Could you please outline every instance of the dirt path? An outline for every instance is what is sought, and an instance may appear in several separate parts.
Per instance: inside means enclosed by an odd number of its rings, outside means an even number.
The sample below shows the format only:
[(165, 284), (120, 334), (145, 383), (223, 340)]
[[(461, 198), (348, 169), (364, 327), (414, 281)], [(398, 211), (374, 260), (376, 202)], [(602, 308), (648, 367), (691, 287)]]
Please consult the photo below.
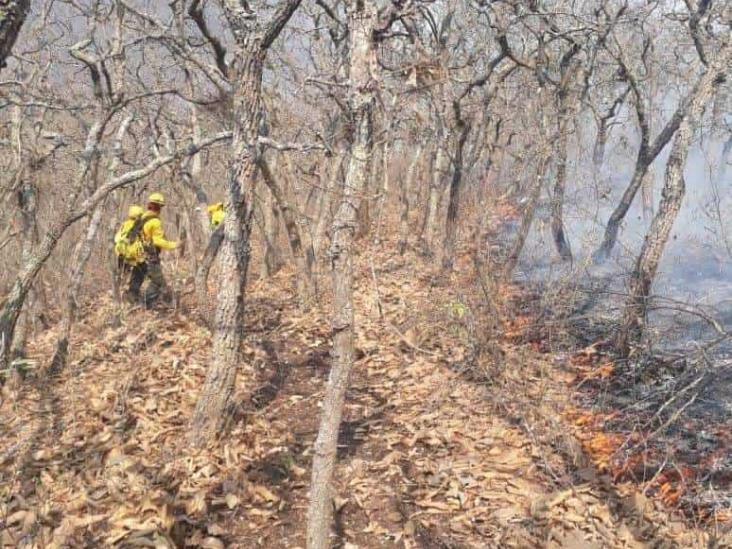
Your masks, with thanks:
[[(297, 311), (286, 273), (268, 282), (253, 284), (247, 312), (246, 364), (242, 364), (229, 434), (216, 448), (193, 454), (185, 444), (186, 426), (207, 368), (209, 334), (185, 315), (128, 315), (128, 324), (116, 330), (105, 325), (108, 312), (97, 306), (78, 328), (76, 358), (68, 370), (44, 388), (27, 384), (19, 394), (5, 394), (0, 409), (0, 456), (22, 446), (3, 463), (0, 479), (4, 546), (91, 547), (111, 546), (285, 548), (303, 547), (310, 458), (329, 361), (328, 307), (305, 314)], [(473, 371), (481, 364), (471, 363), (465, 292), (459, 277), (448, 281), (420, 273), (429, 272), (416, 256), (402, 259), (371, 255), (371, 263), (361, 257), (356, 297), (359, 357), (348, 399), (337, 470), (336, 535), (340, 547), (466, 548), (499, 547), (595, 548), (610, 547), (705, 547), (698, 533), (671, 522), (629, 487), (612, 486), (575, 447), (556, 413), (567, 402), (565, 385), (552, 374), (554, 366), (526, 349), (510, 349), (505, 364), (521, 388), (523, 400), (510, 397)], [(46, 356), (54, 340), (51, 332), (33, 346), (36, 356)]]

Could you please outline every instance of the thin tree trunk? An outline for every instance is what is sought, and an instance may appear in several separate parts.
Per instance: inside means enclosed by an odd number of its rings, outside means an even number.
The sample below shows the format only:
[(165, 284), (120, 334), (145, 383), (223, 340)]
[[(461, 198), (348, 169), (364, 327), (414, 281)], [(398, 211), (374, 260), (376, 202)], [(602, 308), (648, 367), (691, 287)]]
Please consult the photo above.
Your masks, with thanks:
[(354, 359), (354, 323), (352, 250), (359, 199), (368, 178), (372, 146), (372, 119), (375, 100), (370, 71), (375, 53), (372, 40), (376, 6), (368, 2), (351, 4), (349, 12), (350, 66), (350, 107), (354, 130), (354, 136), (343, 194), (332, 227), (331, 263), (334, 289), (332, 327), (333, 348), (331, 370), (323, 403), (320, 426), (314, 448), (307, 531), (307, 549), (326, 549), (330, 546), (329, 537), (332, 515), (331, 482), (336, 461), (338, 434), (348, 382)]
[(430, 147), (428, 147), (426, 158), (426, 167), (424, 171), (425, 176), (424, 179), (429, 181), (427, 185), (422, 184), (417, 187), (417, 203), (423, 206), (421, 220), (419, 225), (418, 238), (417, 240), (421, 248), (424, 248), (423, 244), (425, 241), (428, 220), (430, 213), (429, 203), (431, 191), (432, 181), (436, 164), (435, 155), (435, 151)]
[(338, 181), (345, 158), (345, 154), (338, 154), (333, 163), (333, 170), (328, 181), (327, 187), (323, 189), (319, 207), (318, 217), (314, 233), (313, 244), (313, 248), (317, 258), (321, 255), (328, 225), (331, 220), (331, 207), (334, 195), (338, 186)]
[(278, 244), (279, 242), (279, 212), (278, 207), (273, 198), (271, 191), (268, 188), (264, 193), (263, 199), (259, 203), (262, 214), (262, 231), (264, 235), (264, 244), (265, 250), (260, 273), (263, 278), (267, 278), (273, 275), (280, 270), (283, 264)]
[[(463, 157), (464, 146), (470, 131), (471, 127), (470, 123), (458, 117), (457, 129), (459, 133), (456, 145), (454, 159), (454, 167), (449, 192), (449, 199), (446, 218), (445, 237), (443, 248), (442, 268), (446, 271), (451, 271), (453, 266), (455, 251), (457, 227), (458, 216), (462, 183)], [(459, 106), (456, 109), (459, 115)]]
[(384, 209), (390, 188), (389, 160), (391, 147), (390, 132), (387, 132), (386, 140), (383, 145), (382, 164), (382, 173), (383, 177), (381, 190), (378, 203), (377, 212), (377, 220), (374, 239), (376, 243), (380, 243), (381, 239), (380, 233), (384, 216)]
[(72, 268), (61, 325), (60, 333), (57, 340), (56, 347), (49, 370), (52, 375), (60, 372), (67, 366), (68, 351), (72, 325), (75, 320), (78, 307), (79, 292), (85, 268), (97, 238), (103, 217), (104, 209), (104, 201), (96, 207), (89, 222), (84, 238), (78, 241), (73, 253), (74, 261)]
[(447, 170), (447, 155), (444, 149), (446, 142), (444, 141), (437, 144), (436, 158), (429, 189), (429, 194), (427, 206), (427, 215), (425, 219), (424, 230), (420, 238), (420, 245), (423, 254), (430, 256), (434, 253), (433, 245), (436, 229), (438, 215), (443, 187), (443, 179)]
[(646, 324), (648, 302), (660, 260), (682, 203), (685, 192), (684, 170), (690, 145), (696, 128), (700, 122), (705, 108), (714, 93), (719, 76), (727, 70), (732, 62), (732, 42), (728, 42), (723, 48), (700, 79), (691, 98), (689, 109), (676, 134), (666, 169), (664, 186), (658, 211), (654, 218), (639, 255), (630, 282), (630, 292), (624, 308), (620, 328), (615, 343), (617, 351), (623, 356), (628, 356), (632, 346), (641, 340)]
[(552, 234), (555, 245), (560, 257), (564, 261), (572, 261), (572, 253), (570, 244), (566, 236), (563, 217), (563, 212), (565, 197), (567, 169), (569, 120), (566, 114), (560, 115), (563, 119), (560, 124), (559, 133), (559, 138), (557, 144), (557, 161), (556, 178), (551, 201), (551, 226)]
[(540, 152), (540, 158), (537, 169), (534, 185), (531, 189), (529, 199), (525, 207), (522, 217), (522, 221), (512, 249), (503, 267), (503, 275), (507, 278), (512, 275), (517, 265), (525, 244), (535, 216), (537, 206), (545, 180), (549, 162), (549, 155), (546, 145), (545, 150)]
[(224, 227), (222, 223), (210, 236), (209, 240), (203, 255), (199, 263), (195, 276), (195, 285), (196, 297), (198, 305), (197, 309), (200, 320), (209, 327), (212, 327), (211, 316), (212, 312), (211, 301), (211, 296), (209, 295), (208, 284), (209, 275), (219, 251), (224, 237)]
[(415, 177), (422, 156), (423, 146), (421, 142), (417, 144), (411, 163), (407, 170), (406, 178), (402, 184), (400, 196), (400, 223), (398, 249), (399, 255), (404, 255), (408, 244), (409, 230), (410, 197), (413, 193)]
[(360, 240), (368, 235), (371, 229), (372, 221), (372, 205), (373, 197), (378, 191), (378, 183), (380, 172), (380, 167), (384, 163), (379, 161), (379, 154), (383, 160), (383, 148), (372, 148), (371, 155), (374, 157), (369, 160), (368, 165), (369, 173), (362, 192), (366, 196), (359, 201), (359, 207), (357, 213), (357, 224), (355, 238)]
[(267, 185), (279, 207), (283, 219), (291, 250), (297, 266), (298, 293), (302, 304), (306, 307), (311, 303), (316, 291), (316, 284), (314, 274), (315, 255), (312, 247), (304, 247), (303, 241), (294, 210), (285, 197), (282, 189), (273, 175), (265, 159), (260, 157), (260, 166), (265, 184)]

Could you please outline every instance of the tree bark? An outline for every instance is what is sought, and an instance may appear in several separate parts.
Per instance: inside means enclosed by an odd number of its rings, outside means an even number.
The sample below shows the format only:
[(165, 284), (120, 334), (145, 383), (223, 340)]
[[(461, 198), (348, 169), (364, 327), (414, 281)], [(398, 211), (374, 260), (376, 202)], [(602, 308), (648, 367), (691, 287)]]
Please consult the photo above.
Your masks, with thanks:
[(270, 46), (300, 4), (300, 0), (285, 0), (279, 4), (277, 9), (268, 21), (262, 21), (258, 15), (232, 3), (225, 3), (225, 15), (235, 38), (241, 63), (238, 71), (233, 99), (234, 107), (234, 129), (227, 185), (226, 214), (223, 224), (223, 241), (221, 245), (219, 287), (214, 323), (212, 362), (195, 408), (191, 424), (191, 441), (198, 447), (208, 442), (221, 431), (226, 419), (227, 411), (234, 388), (243, 332), (242, 326), (245, 284), (249, 263), (251, 224), (253, 209), (253, 193), (257, 168), (257, 143), (262, 110), (261, 86), (265, 57)]
[(666, 168), (664, 186), (658, 211), (653, 220), (637, 260), (630, 282), (630, 290), (615, 343), (616, 350), (623, 356), (627, 357), (630, 353), (632, 346), (641, 340), (646, 323), (648, 303), (652, 286), (660, 260), (682, 203), (685, 192), (684, 170), (689, 148), (696, 128), (699, 123), (720, 79), (732, 62), (732, 42), (728, 42), (720, 51), (705, 73), (701, 77), (690, 100), (688, 112), (681, 123), (675, 137), (669, 159)]
[(407, 170), (406, 177), (401, 186), (400, 201), (400, 223), (398, 249), (399, 255), (404, 255), (408, 244), (409, 230), (410, 197), (413, 192), (415, 177), (417, 171), (422, 157), (423, 146), (421, 142), (417, 144), (411, 163)]
[(262, 278), (268, 278), (278, 272), (282, 267), (283, 263), (278, 244), (279, 242), (279, 207), (273, 199), (272, 192), (268, 189), (264, 191), (262, 199), (259, 203), (262, 215), (262, 228), (264, 236), (264, 255), (261, 267), (260, 272)]
[(534, 184), (530, 191), (530, 195), (522, 216), (522, 221), (516, 239), (507, 259), (503, 266), (503, 276), (507, 278), (511, 276), (515, 270), (524, 247), (535, 216), (537, 206), (545, 180), (549, 164), (549, 155), (548, 146), (545, 146), (541, 152)]
[(446, 138), (437, 143), (437, 149), (435, 163), (431, 177), (427, 207), (427, 214), (425, 220), (424, 229), (420, 238), (420, 245), (423, 254), (429, 256), (433, 255), (433, 244), (436, 228), (441, 196), (443, 189), (443, 179), (448, 168), (447, 155), (444, 148), (446, 145)]
[[(463, 157), (464, 146), (470, 131), (471, 127), (470, 123), (458, 116), (457, 127), (459, 134), (455, 147), (454, 164), (449, 193), (449, 198), (446, 218), (445, 237), (443, 248), (442, 268), (446, 271), (451, 271), (453, 266), (455, 251), (457, 227), (458, 216), (462, 183)], [(459, 116), (459, 108), (456, 109)]]
[(356, 2), (349, 6), (350, 72), (349, 105), (355, 131), (343, 193), (332, 227), (331, 263), (334, 293), (333, 302), (332, 331), (333, 345), (331, 370), (326, 389), (318, 435), (314, 447), (307, 532), (307, 549), (325, 549), (329, 547), (329, 537), (332, 515), (331, 481), (336, 460), (338, 434), (348, 382), (354, 359), (354, 323), (352, 250), (359, 199), (368, 178), (372, 147), (372, 121), (375, 98), (375, 83), (370, 71), (375, 56), (373, 34), (376, 6), (369, 2)]
[(316, 284), (314, 273), (315, 255), (312, 247), (305, 247), (297, 221), (294, 209), (286, 198), (281, 187), (273, 175), (265, 158), (260, 158), (260, 166), (265, 183), (271, 192), (277, 204), (282, 215), (290, 246), (297, 267), (298, 293), (301, 303), (307, 307), (312, 301), (316, 292)]
[(331, 220), (331, 207), (336, 190), (338, 186), (338, 182), (343, 164), (345, 160), (345, 155), (339, 153), (334, 160), (330, 177), (326, 188), (322, 190), (322, 194), (318, 210), (318, 218), (314, 232), (313, 243), (313, 247), (316, 258), (320, 257), (326, 235), (328, 225)]
[(56, 347), (49, 370), (51, 375), (61, 372), (66, 366), (72, 325), (75, 320), (78, 307), (78, 298), (85, 267), (91, 255), (94, 243), (96, 242), (104, 211), (104, 203), (100, 203), (96, 208), (89, 222), (84, 238), (78, 241), (73, 253), (75, 260), (73, 264), (59, 336), (57, 340)]
[(7, 58), (10, 54), (15, 43), (18, 35), (30, 9), (30, 0), (0, 0), (0, 70), (6, 66)]
[(559, 134), (559, 138), (557, 142), (557, 163), (556, 178), (551, 201), (551, 230), (556, 249), (559, 254), (562, 261), (572, 261), (572, 253), (570, 244), (566, 236), (563, 217), (563, 212), (565, 197), (567, 169), (569, 120), (565, 113), (560, 123)]

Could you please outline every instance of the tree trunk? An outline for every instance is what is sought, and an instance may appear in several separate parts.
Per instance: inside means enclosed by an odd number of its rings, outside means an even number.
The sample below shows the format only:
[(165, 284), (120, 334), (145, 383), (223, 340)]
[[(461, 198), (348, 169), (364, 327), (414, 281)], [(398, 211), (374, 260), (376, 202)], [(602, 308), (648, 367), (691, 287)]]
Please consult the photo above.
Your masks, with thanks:
[(441, 196), (443, 189), (443, 178), (447, 170), (448, 160), (447, 155), (444, 149), (446, 145), (446, 141), (442, 141), (437, 144), (436, 158), (434, 167), (431, 177), (427, 207), (427, 214), (425, 220), (424, 229), (420, 238), (420, 246), (424, 255), (431, 256), (433, 253), (433, 244), (436, 228)]
[(304, 247), (295, 212), (284, 195), (283, 191), (271, 171), (268, 164), (264, 158), (260, 158), (260, 166), (265, 183), (271, 192), (281, 212), (291, 249), (297, 268), (298, 294), (302, 304), (306, 307), (312, 302), (316, 292), (316, 283), (314, 273), (315, 255), (312, 247)]
[(413, 192), (415, 177), (422, 155), (423, 146), (420, 141), (415, 150), (414, 155), (407, 171), (406, 177), (401, 186), (400, 201), (400, 223), (398, 249), (399, 255), (404, 255), (408, 244), (409, 230), (410, 197)]
[(5, 67), (7, 58), (10, 54), (21, 28), (30, 9), (30, 0), (0, 0), (0, 69)]
[(211, 296), (209, 295), (208, 284), (209, 274), (220, 249), (224, 236), (224, 227), (222, 223), (210, 236), (202, 258), (199, 263), (195, 276), (195, 285), (196, 297), (198, 305), (197, 309), (200, 320), (210, 328), (213, 327), (211, 320), (212, 309), (211, 304)]
[(265, 53), (256, 42), (241, 52), (243, 61), (234, 100), (234, 136), (232, 146), (232, 157), (229, 167), (223, 234), (220, 251), (219, 264), (218, 294), (214, 318), (212, 362), (198, 400), (192, 420), (191, 441), (198, 446), (206, 443), (219, 433), (225, 422), (227, 407), (234, 389), (237, 367), (239, 362), (244, 300), (244, 287), (249, 262), (251, 222), (253, 211), (253, 191), (257, 166), (255, 155), (261, 111), (261, 82)]
[[(568, 140), (569, 122), (568, 117), (565, 113), (560, 116), (564, 119), (560, 122), (559, 137), (557, 144), (557, 163), (556, 178), (551, 201), (551, 227), (553, 239), (557, 250), (562, 261), (572, 261), (572, 253), (570, 245), (566, 237), (563, 218), (563, 210), (565, 198), (566, 178), (567, 174)], [(562, 105), (561, 110), (567, 110)]]
[(629, 355), (632, 346), (641, 340), (646, 323), (648, 302), (652, 286), (662, 254), (682, 203), (685, 192), (684, 170), (689, 148), (696, 128), (700, 122), (705, 108), (713, 94), (720, 75), (726, 71), (732, 62), (732, 42), (728, 42), (702, 76), (691, 100), (687, 115), (681, 123), (677, 132), (666, 168), (664, 185), (659, 209), (653, 220), (637, 260), (630, 282), (630, 291), (625, 306), (615, 345), (618, 352), (625, 357)]
[(263, 278), (267, 278), (278, 272), (282, 267), (283, 263), (279, 247), (279, 210), (277, 205), (273, 200), (272, 194), (268, 188), (263, 194), (262, 200), (258, 201), (262, 214), (262, 229), (264, 237), (264, 245), (265, 249), (260, 273)]
[(592, 157), (595, 168), (600, 168), (602, 165), (604, 160), (606, 145), (608, 137), (608, 128), (607, 126), (608, 122), (603, 118), (600, 123), (593, 149), (593, 155)]
[(227, 186), (226, 215), (223, 224), (223, 241), (221, 245), (218, 295), (214, 320), (212, 362), (195, 408), (191, 424), (191, 441), (198, 446), (210, 441), (223, 428), (234, 387), (240, 356), (245, 285), (248, 270), (254, 186), (257, 167), (257, 144), (262, 111), (261, 85), (265, 58), (268, 49), (299, 5), (301, 0), (284, 0), (267, 22), (258, 21), (258, 14), (248, 12), (234, 3), (225, 3), (225, 14), (237, 43), (240, 63), (233, 98), (233, 115), (234, 127)]
[(75, 320), (78, 307), (78, 297), (85, 268), (90, 256), (98, 235), (104, 212), (104, 203), (100, 203), (96, 208), (89, 222), (84, 238), (78, 241), (73, 253), (74, 261), (72, 268), (61, 325), (60, 333), (57, 340), (56, 347), (49, 370), (51, 375), (61, 372), (67, 366), (68, 351), (72, 325)]
[(543, 151), (541, 151), (534, 185), (531, 189), (529, 199), (525, 207), (522, 217), (522, 221), (512, 249), (503, 267), (503, 276), (507, 278), (512, 276), (524, 247), (535, 216), (537, 206), (545, 180), (549, 164), (549, 155), (548, 146), (545, 146)]
[(349, 7), (350, 75), (349, 103), (354, 130), (354, 136), (343, 193), (332, 227), (331, 263), (334, 288), (332, 326), (333, 349), (331, 370), (326, 389), (318, 435), (314, 447), (307, 532), (307, 549), (328, 549), (329, 537), (332, 515), (331, 481), (336, 460), (338, 434), (348, 382), (354, 359), (354, 323), (352, 250), (359, 199), (368, 178), (372, 147), (372, 117), (375, 100), (373, 83), (370, 71), (375, 53), (372, 40), (376, 7), (370, 2), (356, 2)]
[[(357, 213), (357, 224), (355, 237), (359, 240), (366, 237), (370, 233), (372, 222), (372, 204), (374, 197), (378, 192), (378, 186), (379, 176), (381, 172), (379, 168), (383, 164), (383, 148), (374, 148), (370, 154), (374, 157), (368, 161), (367, 165), (369, 172), (364, 186), (362, 192), (364, 196), (359, 202), (359, 207)], [(381, 154), (382, 162), (378, 162)]]
[(442, 268), (446, 271), (451, 271), (453, 266), (455, 251), (458, 215), (460, 204), (460, 198), (462, 182), (463, 156), (464, 147), (471, 128), (470, 123), (458, 118), (457, 128), (459, 134), (455, 149), (454, 162), (454, 167), (449, 192), (449, 199), (446, 218), (445, 237), (443, 248)]
[(316, 257), (320, 257), (323, 246), (329, 221), (331, 220), (331, 205), (338, 186), (338, 181), (341, 174), (341, 170), (345, 159), (345, 154), (338, 154), (333, 163), (332, 170), (327, 186), (322, 192), (320, 203), (318, 211), (319, 211), (313, 239), (313, 247)]
[(654, 211), (653, 196), (653, 192), (655, 180), (655, 171), (652, 165), (650, 166), (643, 178), (641, 185), (641, 196), (643, 220), (646, 221), (650, 219), (653, 215)]
[(390, 183), (389, 162), (391, 142), (390, 141), (390, 132), (387, 132), (386, 140), (383, 145), (382, 162), (382, 185), (378, 202), (377, 211), (377, 218), (374, 241), (378, 244), (382, 240), (380, 235), (384, 214), (384, 209), (390, 188)]

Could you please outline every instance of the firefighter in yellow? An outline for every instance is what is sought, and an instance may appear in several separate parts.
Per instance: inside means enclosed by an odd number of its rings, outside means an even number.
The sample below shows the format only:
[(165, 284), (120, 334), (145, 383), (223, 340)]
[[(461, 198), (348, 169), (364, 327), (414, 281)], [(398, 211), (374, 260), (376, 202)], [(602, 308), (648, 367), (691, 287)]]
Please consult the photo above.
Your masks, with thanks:
[(129, 287), (126, 297), (133, 302), (138, 302), (140, 298), (140, 290), (146, 278), (150, 281), (144, 293), (144, 305), (149, 308), (160, 298), (167, 302), (171, 302), (172, 294), (164, 278), (160, 262), (160, 250), (174, 250), (178, 244), (165, 238), (160, 216), (165, 200), (161, 193), (155, 192), (150, 195), (148, 199), (147, 211), (142, 214), (139, 238), (141, 245), (136, 252), (136, 256), (127, 261), (132, 265)]
[(216, 202), (218, 203), (210, 204), (207, 208), (210, 223), (212, 231), (216, 229), (221, 225), (225, 216), (224, 206), (222, 202)]

